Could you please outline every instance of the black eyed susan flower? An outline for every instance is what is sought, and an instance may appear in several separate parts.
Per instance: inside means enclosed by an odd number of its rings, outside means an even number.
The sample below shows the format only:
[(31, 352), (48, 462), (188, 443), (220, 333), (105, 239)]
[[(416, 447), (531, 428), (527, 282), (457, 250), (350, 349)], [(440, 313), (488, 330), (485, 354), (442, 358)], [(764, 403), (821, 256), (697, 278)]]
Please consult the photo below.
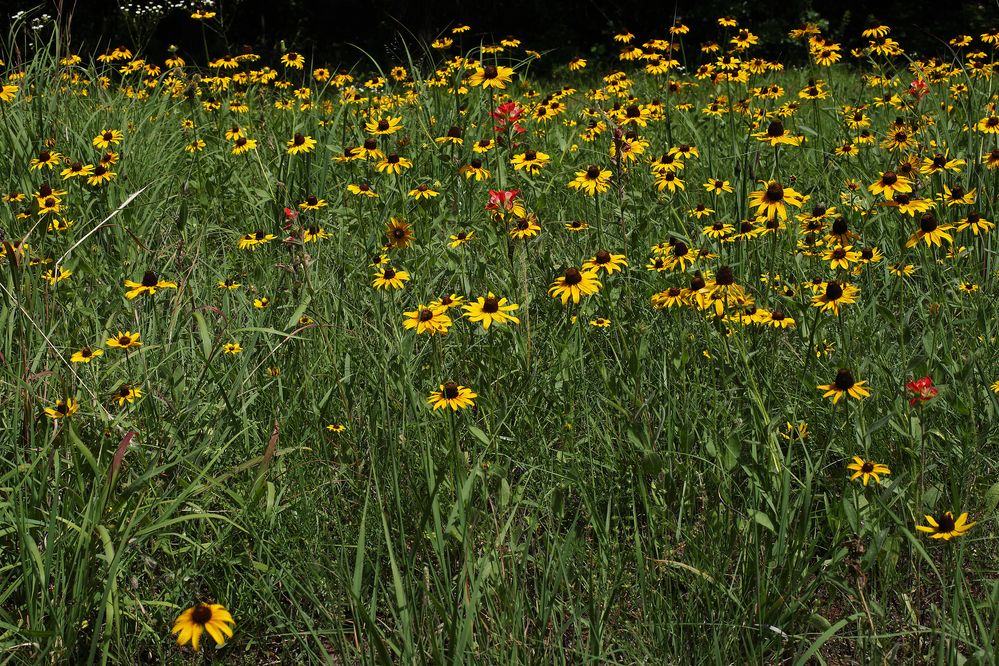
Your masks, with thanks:
[(329, 238), (329, 235), (327, 231), (321, 227), (315, 224), (311, 224), (304, 227), (302, 231), (303, 235), (303, 242), (308, 243)]
[(752, 134), (757, 140), (772, 146), (785, 145), (796, 146), (800, 146), (805, 137), (793, 134), (790, 130), (786, 129), (783, 123), (779, 120), (775, 120), (770, 123), (765, 131), (754, 133)]
[(138, 331), (134, 333), (127, 331), (123, 332), (119, 331), (115, 336), (106, 340), (106, 346), (113, 348), (128, 349), (142, 345), (140, 338), (141, 335)]
[(844, 270), (848, 270), (851, 263), (857, 263), (860, 259), (860, 253), (852, 250), (852, 246), (845, 246), (837, 245), (837, 246), (827, 249), (823, 255), (823, 260), (828, 261), (831, 269), (834, 270), (840, 268)]
[(459, 169), (459, 172), (463, 174), (468, 180), (474, 177), (477, 182), (480, 182), (489, 178), (490, 173), (483, 165), (482, 160), (475, 158)]
[(451, 126), (445, 135), (435, 138), (434, 141), (439, 145), (443, 145), (447, 144), (454, 145), (463, 145), (464, 141), (461, 128), (457, 126)]
[(801, 441), (807, 438), (809, 433), (807, 423), (803, 421), (799, 421), (796, 425), (790, 422), (786, 422), (785, 428), (781, 430), (781, 437), (787, 441)]
[(915, 247), (921, 240), (925, 242), (927, 246), (940, 246), (942, 241), (953, 242), (953, 237), (947, 233), (953, 226), (946, 224), (940, 225), (934, 214), (928, 211), (920, 217), (919, 229), (912, 235), (906, 243), (907, 248)]
[(161, 280), (154, 271), (145, 271), (141, 282), (137, 282), (130, 280), (125, 280), (123, 285), (129, 289), (124, 296), (130, 301), (141, 295), (151, 295), (155, 294), (157, 290), (169, 288), (176, 289), (178, 285), (174, 282)]
[(488, 292), (486, 297), (480, 297), (475, 301), (462, 306), (465, 311), (465, 318), (474, 323), (481, 323), (487, 331), (493, 323), (502, 324), (512, 323), (519, 324), (520, 319), (509, 313), (519, 308), (518, 304), (508, 302), (507, 298), (497, 298), (492, 292)]
[(623, 269), (628, 263), (624, 254), (612, 254), (606, 250), (599, 250), (595, 256), (583, 263), (583, 270), (589, 270), (598, 271), (603, 270), (610, 274)]
[(66, 280), (70, 278), (73, 272), (65, 269), (60, 265), (57, 269), (50, 269), (44, 272), (41, 277), (45, 281), (51, 286), (54, 286), (58, 283)]
[(84, 346), (83, 348), (73, 353), (70, 359), (71, 363), (89, 363), (94, 359), (104, 354), (104, 349), (93, 349), (88, 346)]
[(589, 322), (591, 326), (598, 328), (606, 328), (610, 326), (611, 322), (610, 320), (602, 317), (599, 317), (594, 319)]
[(116, 129), (106, 129), (101, 131), (98, 135), (93, 138), (92, 145), (96, 148), (102, 150), (106, 149), (113, 145), (119, 144), (123, 140), (123, 136), (122, 132)]
[(13, 101), (20, 86), (13, 84), (2, 84), (0, 87), (0, 102), (9, 103)]
[(711, 178), (704, 184), (705, 189), (710, 193), (717, 195), (724, 193), (731, 193), (734, 191), (728, 180), (715, 179)]
[(201, 637), (204, 632), (208, 633), (217, 645), (223, 645), (226, 637), (232, 638), (233, 634), (231, 626), (235, 623), (230, 613), (220, 604), (205, 604), (199, 603), (183, 612), (175, 621), (171, 633), (177, 635), (178, 644), (182, 646), (189, 642), (195, 651), (199, 650)]
[(255, 298), (253, 302), (254, 308), (259, 309), (265, 309), (269, 307), (271, 303), (268, 297), (264, 296), (259, 298)]
[(766, 326), (780, 329), (793, 328), (796, 324), (794, 319), (783, 311), (779, 309), (775, 309), (771, 311), (759, 310), (756, 322)]
[(859, 293), (859, 289), (847, 283), (842, 283), (835, 280), (832, 280), (821, 284), (820, 293), (812, 297), (812, 305), (819, 308), (822, 312), (831, 311), (836, 315), (839, 315), (840, 307), (845, 304), (852, 304), (856, 303), (856, 298)]
[(574, 304), (578, 304), (581, 297), (591, 295), (598, 292), (602, 286), (597, 277), (597, 270), (593, 269), (581, 271), (573, 266), (565, 271), (564, 275), (557, 278), (550, 286), (548, 290), (549, 295), (555, 298), (561, 298), (563, 305), (567, 304), (570, 297)]
[(117, 173), (110, 171), (103, 163), (97, 165), (89, 176), (87, 176), (87, 183), (92, 186), (98, 187), (104, 184), (108, 183), (116, 177)]
[(244, 350), (239, 342), (231, 342), (229, 343), (225, 343), (222, 348), (223, 353), (229, 355), (236, 355), (243, 352)]
[(140, 388), (129, 384), (123, 384), (112, 394), (111, 401), (117, 403), (118, 407), (122, 407), (125, 403), (132, 404), (139, 398), (142, 397), (142, 392)]
[(656, 189), (660, 192), (667, 188), (672, 194), (678, 190), (685, 191), (685, 181), (679, 178), (676, 171), (667, 171), (656, 175), (655, 181)]
[(880, 483), (881, 479), (880, 476), (891, 474), (890, 470), (886, 465), (872, 461), (865, 460), (858, 456), (854, 456), (852, 463), (847, 465), (847, 469), (854, 473), (850, 476), (850, 481), (861, 479), (864, 486), (868, 486), (869, 480), (873, 478), (875, 482)]
[(856, 381), (852, 373), (847, 369), (839, 369), (833, 383), (825, 385), (821, 385), (816, 388), (824, 392), (822, 398), (831, 398), (833, 404), (836, 404), (845, 396), (859, 400), (864, 398), (870, 396), (870, 391), (866, 386), (866, 381)]
[(959, 205), (971, 205), (975, 203), (976, 196), (976, 188), (966, 191), (962, 186), (957, 185), (952, 188), (948, 185), (944, 185), (944, 192), (937, 195), (937, 199), (945, 202), (948, 207)]
[(523, 217), (516, 217), (509, 231), (511, 237), (520, 240), (530, 238), (539, 234), (541, 229), (536, 216), (532, 212)]
[(757, 216), (765, 216), (769, 219), (779, 216), (781, 220), (787, 220), (787, 206), (801, 207), (804, 202), (804, 197), (790, 187), (784, 187), (776, 181), (760, 182), (766, 185), (766, 189), (752, 192), (749, 196), (749, 205), (757, 207)]
[(44, 411), (46, 415), (53, 419), (59, 419), (71, 416), (77, 412), (79, 408), (78, 403), (74, 398), (67, 398), (64, 400), (57, 400), (53, 407), (46, 407)]
[(990, 115), (978, 121), (975, 125), (975, 129), (980, 132), (988, 134), (999, 134), (999, 116), (994, 115)]
[(415, 238), (411, 224), (402, 218), (390, 217), (390, 221), (386, 226), (386, 232), (389, 247), (401, 249), (407, 248), (414, 242)]
[(345, 432), (346, 426), (343, 424), (335, 423), (337, 424), (329, 424), (326, 426), (326, 430), (335, 434), (339, 434)]
[(453, 235), (449, 236), (449, 247), (454, 248), (458, 248), (466, 244), (475, 239), (475, 235), (474, 231), (467, 231), (463, 230)]
[(359, 184), (350, 184), (346, 187), (348, 191), (353, 194), (370, 198), (378, 198), (378, 195), (368, 183), (361, 183)]
[(672, 287), (668, 289), (652, 295), (651, 300), (652, 307), (655, 309), (664, 309), (674, 307), (679, 307), (687, 304), (689, 297), (685, 290), (677, 287)]
[(304, 211), (314, 211), (325, 207), (328, 205), (327, 201), (313, 194), (307, 196), (305, 201), (298, 204), (299, 208)]
[(576, 172), (576, 178), (568, 183), (568, 188), (579, 190), (591, 196), (606, 191), (609, 187), (612, 174), (609, 170), (602, 169), (598, 166), (594, 165), (590, 165), (585, 171), (580, 171)]
[(952, 512), (948, 511), (935, 516), (929, 515), (925, 515), (925, 519), (928, 525), (915, 525), (918, 531), (930, 534), (931, 538), (938, 539), (948, 540), (962, 536), (974, 526), (975, 522), (967, 523), (968, 516), (967, 512), (961, 514), (956, 520)]
[(199, 152), (203, 151), (207, 144), (204, 140), (199, 138), (195, 138), (189, 143), (185, 145), (184, 150), (189, 153)]
[(256, 149), (257, 143), (255, 139), (250, 139), (242, 136), (236, 139), (230, 152), (235, 155), (240, 155)]
[(403, 128), (402, 120), (401, 116), (397, 117), (388, 116), (380, 119), (367, 121), (365, 125), (365, 131), (370, 134), (375, 135), (389, 135), (395, 133)]
[(590, 228), (587, 222), (580, 220), (574, 220), (564, 224), (565, 229), (571, 232), (576, 233), (584, 231)]
[(85, 165), (77, 161), (73, 163), (69, 166), (62, 170), (60, 174), (64, 180), (77, 177), (90, 177), (93, 173), (95, 168), (94, 165)]
[(295, 52), (289, 52), (282, 55), (280, 60), (286, 67), (296, 69), (303, 69), (305, 60), (303, 56)]
[(407, 271), (394, 269), (390, 266), (386, 266), (376, 271), (372, 284), (376, 289), (403, 289), (405, 286), (405, 282), (410, 280), (410, 275)]
[(37, 157), (31, 159), (30, 164), (30, 170), (51, 169), (61, 164), (62, 156), (60, 153), (48, 150), (43, 150), (38, 153)]
[(380, 172), (398, 175), (404, 170), (412, 167), (412, 163), (409, 159), (402, 157), (395, 153), (391, 153), (376, 164), (376, 169)]
[(494, 148), (496, 144), (493, 139), (482, 139), (473, 144), (472, 148), (473, 152), (478, 153), (484, 153), (488, 152)]
[(420, 303), (415, 310), (402, 313), (406, 318), (403, 323), (404, 327), (408, 330), (416, 329), (416, 334), (445, 335), (453, 323), (450, 317), (446, 314), (448, 307), (443, 305), (433, 305), (427, 306)]
[(538, 174), (543, 167), (550, 163), (550, 155), (531, 149), (529, 149), (524, 152), (516, 155), (510, 161), (516, 171), (523, 170), (532, 175)]
[(317, 144), (316, 140), (310, 136), (304, 135), (300, 133), (296, 133), (287, 143), (287, 153), (292, 155), (296, 154), (309, 153), (314, 149)]
[(438, 196), (439, 192), (431, 188), (427, 184), (422, 184), (412, 189), (407, 194), (418, 201), (422, 199), (425, 200)]
[(964, 218), (957, 223), (957, 231), (962, 232), (966, 230), (971, 230), (974, 235), (985, 234), (995, 228), (994, 223), (982, 217), (980, 213), (976, 211), (972, 211)]
[(886, 199), (891, 200), (897, 194), (912, 193), (911, 181), (893, 171), (886, 171), (881, 174), (880, 179), (867, 187), (874, 195), (883, 194)]
[(448, 382), (439, 386), (439, 390), (432, 392), (427, 399), (428, 404), (432, 406), (434, 410), (450, 408), (455, 412), (461, 409), (474, 406), (474, 399), (478, 397), (470, 388), (458, 385), (454, 382)]
[(256, 230), (258, 231), (241, 236), (238, 242), (238, 249), (250, 249), (252, 250), (261, 245), (266, 244), (275, 239), (275, 235), (267, 233), (261, 230)]
[(494, 65), (488, 65), (484, 67), (477, 67), (475, 71), (468, 79), (468, 84), (474, 87), (482, 86), (484, 88), (505, 89), (507, 83), (512, 82), (512, 77), (514, 72), (513, 68)]

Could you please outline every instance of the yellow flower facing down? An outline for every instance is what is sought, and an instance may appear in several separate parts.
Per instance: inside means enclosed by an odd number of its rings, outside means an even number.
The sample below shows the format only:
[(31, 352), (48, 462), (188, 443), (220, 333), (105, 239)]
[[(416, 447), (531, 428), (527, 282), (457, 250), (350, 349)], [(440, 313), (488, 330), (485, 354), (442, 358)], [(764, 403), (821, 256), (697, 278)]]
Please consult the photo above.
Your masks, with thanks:
[(840, 368), (832, 384), (821, 385), (816, 388), (824, 392), (822, 398), (830, 398), (835, 405), (845, 396), (859, 400), (864, 398), (870, 396), (870, 391), (866, 386), (866, 381), (857, 381), (849, 370)]
[(597, 273), (595, 269), (581, 271), (574, 266), (565, 271), (564, 275), (557, 278), (550, 286), (548, 290), (549, 295), (555, 298), (561, 298), (562, 304), (566, 305), (571, 297), (574, 304), (578, 304), (582, 296), (587, 296), (597, 293), (602, 286), (597, 277)]
[(124, 284), (128, 289), (125, 295), (128, 300), (132, 300), (141, 295), (154, 295), (158, 289), (177, 288), (177, 283), (159, 279), (156, 273), (152, 271), (146, 271), (141, 282), (137, 282), (130, 280), (125, 280)]
[(850, 481), (861, 479), (864, 486), (868, 485), (869, 481), (873, 478), (875, 482), (881, 483), (880, 475), (887, 475), (891, 473), (889, 468), (886, 465), (872, 461), (866, 461), (862, 458), (858, 456), (853, 456), (853, 462), (847, 465), (847, 469), (854, 473), (850, 476)]
[(199, 603), (183, 612), (175, 621), (171, 633), (177, 635), (178, 644), (183, 645), (190, 642), (195, 651), (200, 650), (200, 640), (202, 635), (205, 631), (210, 635), (217, 645), (223, 645), (227, 636), (231, 638), (233, 634), (231, 625), (236, 625), (230, 613), (220, 604), (203, 604)]
[(927, 526), (917, 525), (916, 528), (918, 531), (930, 534), (931, 538), (938, 539), (948, 540), (962, 536), (976, 524), (974, 522), (970, 523), (967, 522), (968, 516), (967, 512), (961, 514), (956, 520), (952, 512), (948, 511), (937, 516), (925, 515)]
[(428, 404), (432, 406), (434, 410), (445, 409), (449, 407), (454, 411), (468, 407), (474, 406), (474, 400), (477, 396), (470, 388), (458, 385), (454, 382), (448, 382), (439, 386), (439, 390), (432, 392), (427, 399)]
[(490, 291), (486, 297), (480, 297), (475, 301), (462, 306), (465, 311), (465, 317), (474, 323), (482, 323), (484, 329), (488, 330), (493, 323), (502, 324), (511, 323), (520, 324), (519, 318), (508, 313), (518, 309), (520, 305), (511, 303), (505, 298), (498, 298)]
[(94, 359), (104, 354), (104, 350), (100, 349), (93, 349), (88, 346), (84, 346), (82, 349), (73, 353), (70, 360), (73, 363), (89, 363)]
[(446, 314), (448, 307), (444, 305), (433, 305), (428, 306), (421, 304), (414, 310), (402, 313), (406, 318), (403, 323), (404, 327), (408, 330), (415, 329), (417, 334), (446, 335), (453, 322), (451, 318)]

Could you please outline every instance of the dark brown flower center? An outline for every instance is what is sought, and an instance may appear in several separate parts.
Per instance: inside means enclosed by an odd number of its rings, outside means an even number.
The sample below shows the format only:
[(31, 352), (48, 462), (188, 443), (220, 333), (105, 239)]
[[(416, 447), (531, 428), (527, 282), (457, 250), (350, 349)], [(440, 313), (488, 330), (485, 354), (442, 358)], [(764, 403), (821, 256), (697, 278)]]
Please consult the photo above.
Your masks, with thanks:
[(239, 147), (243, 147), (247, 144), (247, 140), (245, 137), (241, 137), (236, 140), (235, 145)]
[(766, 201), (775, 203), (784, 199), (784, 189), (780, 184), (775, 182), (768, 185), (766, 192)]
[(451, 126), (448, 131), (446, 135), (450, 138), (461, 138), (461, 131), (459, 127), (455, 126)]
[(397, 154), (393, 153), (387, 157), (387, 162), (391, 164), (395, 164), (399, 163), (400, 159), (400, 158)]
[(498, 77), (498, 70), (496, 66), (492, 65), (489, 65), (484, 68), (484, 78), (489, 79), (494, 79)]
[(457, 385), (453, 382), (448, 382), (444, 384), (442, 391), (443, 397), (449, 400), (455, 400), (459, 395), (459, 391)]
[(530, 150), (525, 151), (524, 157), (526, 161), (533, 161), (537, 159), (537, 155), (536, 151), (528, 149)]
[(129, 346), (132, 342), (132, 338), (127, 335), (121, 335), (118, 339), (119, 345), (124, 346)]
[(486, 313), (495, 313), (499, 311), (499, 307), (498, 300), (494, 297), (490, 296), (485, 299), (482, 307), (482, 311)]
[(735, 283), (734, 273), (731, 267), (727, 266), (722, 266), (717, 273), (716, 284), (723, 286), (728, 286)]
[(211, 621), (213, 614), (211, 608), (207, 605), (203, 604), (199, 604), (194, 607), (191, 617), (193, 623), (204, 626)]
[(316, 206), (318, 203), (318, 197), (315, 195), (309, 195), (306, 200), (307, 204), (310, 206)]
[(473, 169), (478, 170), (482, 168), (482, 161), (479, 159), (475, 159), (471, 160), (470, 165)]
[(868, 474), (872, 473), (874, 469), (874, 463), (867, 461), (862, 465), (861, 470), (863, 473)]
[(377, 124), (378, 131), (385, 131), (389, 129), (390, 125), (389, 121), (385, 119), (381, 119)]
[(954, 517), (949, 511), (935, 518), (938, 525), (936, 529), (936, 533), (949, 533), (954, 531), (956, 526)]
[(579, 270), (575, 268), (570, 268), (565, 271), (564, 280), (565, 285), (572, 285), (579, 284), (582, 280), (582, 276)]
[(832, 231), (834, 235), (843, 235), (847, 233), (849, 229), (847, 220), (843, 217), (838, 217), (834, 222), (832, 226)]
[(601, 265), (609, 263), (612, 259), (610, 253), (606, 250), (599, 250), (595, 256), (596, 263)]
[(393, 280), (396, 276), (396, 271), (390, 267), (386, 267), (383, 272), (383, 280)]
[(785, 132), (785, 128), (781, 122), (775, 120), (769, 124), (767, 131), (767, 136), (774, 138), (783, 136)]
[(369, 138), (365, 140), (363, 145), (364, 149), (370, 151), (375, 149), (377, 144), (375, 138)]
[(825, 289), (825, 296), (828, 301), (835, 301), (841, 298), (844, 292), (841, 285), (837, 281), (833, 280), (828, 282)]
[(600, 175), (600, 169), (598, 166), (592, 165), (587, 168), (586, 177), (591, 180), (596, 180)]
[(864, 248), (861, 252), (862, 259), (869, 260), (873, 258), (874, 254), (873, 250), (869, 248)]
[(425, 308), (419, 311), (418, 317), (419, 321), (424, 322), (429, 321), (433, 319), (433, 312), (429, 309)]
[(838, 371), (838, 372), (834, 381), (834, 386), (841, 391), (846, 391), (852, 388), (855, 384), (855, 380), (852, 374), (848, 370), (842, 369)]
[(922, 215), (920, 219), (920, 229), (924, 234), (933, 232), (937, 229), (938, 225), (936, 218), (932, 213), (928, 212)]
[(305, 142), (305, 138), (301, 133), (296, 133), (293, 138), (293, 146), (302, 146)]
[(897, 182), (898, 178), (895, 172), (888, 171), (883, 174), (882, 179), (882, 186), (889, 186), (894, 184)]
[(254, 239), (258, 241), (261, 241), (265, 239), (266, 235), (262, 230), (257, 230), (253, 235)]
[(143, 276), (141, 284), (145, 287), (152, 287), (156, 286), (158, 282), (158, 278), (156, 273), (152, 271), (146, 271)]
[(836, 247), (838, 248), (834, 249), (831, 256), (835, 259), (841, 259), (845, 258), (847, 253), (846, 250), (841, 247)]

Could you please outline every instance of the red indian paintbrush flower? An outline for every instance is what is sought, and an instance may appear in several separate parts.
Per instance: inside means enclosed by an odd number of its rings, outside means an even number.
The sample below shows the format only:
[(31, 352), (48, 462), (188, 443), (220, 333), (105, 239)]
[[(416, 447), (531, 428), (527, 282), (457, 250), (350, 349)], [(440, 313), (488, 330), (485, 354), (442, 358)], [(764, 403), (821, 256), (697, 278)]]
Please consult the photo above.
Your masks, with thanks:
[(526, 132), (525, 128), (517, 122), (520, 118), (524, 110), (520, 105), (513, 101), (508, 101), (498, 106), (490, 115), (497, 121), (494, 130), (499, 133), (504, 132), (509, 125), (515, 133), (521, 133)]
[(939, 390), (933, 384), (932, 379), (928, 376), (907, 383), (906, 387), (912, 394), (910, 401), (910, 406), (915, 406), (918, 402), (927, 401), (937, 396)]

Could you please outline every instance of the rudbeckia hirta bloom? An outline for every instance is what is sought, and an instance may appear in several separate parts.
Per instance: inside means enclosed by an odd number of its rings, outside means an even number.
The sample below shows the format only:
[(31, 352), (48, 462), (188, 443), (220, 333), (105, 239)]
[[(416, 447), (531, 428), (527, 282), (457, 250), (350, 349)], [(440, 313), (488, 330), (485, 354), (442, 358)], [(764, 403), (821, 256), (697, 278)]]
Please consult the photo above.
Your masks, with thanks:
[(276, 236), (272, 234), (268, 234), (260, 229), (252, 233), (244, 235), (238, 240), (238, 249), (255, 249), (257, 246), (268, 243), (276, 238)]
[(864, 486), (868, 485), (870, 479), (873, 478), (875, 482), (880, 483), (880, 475), (887, 475), (891, 473), (889, 468), (886, 465), (872, 461), (866, 461), (862, 458), (854, 455), (852, 464), (847, 465), (847, 469), (853, 472), (850, 478), (851, 482), (861, 477)]
[(800, 207), (804, 202), (804, 197), (790, 187), (784, 187), (776, 181), (765, 182), (766, 189), (752, 192), (749, 196), (749, 206), (757, 206), (757, 216), (765, 216), (769, 219), (779, 216), (781, 220), (787, 220), (787, 206)]
[(412, 168), (412, 163), (409, 159), (402, 157), (395, 153), (391, 153), (376, 164), (376, 169), (380, 172), (399, 175), (404, 169)]
[(530, 238), (539, 234), (541, 229), (534, 214), (528, 214), (527, 216), (516, 218), (510, 231), (511, 237), (520, 240)]
[(421, 184), (407, 193), (416, 200), (427, 199), (438, 196), (439, 192), (435, 191), (425, 184)]
[(93, 349), (88, 346), (84, 346), (82, 349), (73, 353), (70, 360), (74, 363), (89, 363), (94, 359), (104, 354), (103, 349)]
[(239, 342), (235, 342), (231, 343), (224, 343), (222, 350), (224, 354), (228, 354), (235, 355), (243, 352), (244, 350), (241, 346)]
[(199, 650), (202, 633), (207, 631), (217, 645), (223, 645), (226, 637), (233, 637), (232, 627), (235, 623), (230, 613), (220, 604), (203, 604), (199, 603), (183, 612), (175, 621), (171, 633), (177, 635), (178, 644), (183, 645), (190, 642), (195, 651)]
[(406, 318), (403, 324), (406, 329), (415, 329), (417, 334), (422, 334), (426, 333), (432, 336), (436, 334), (445, 335), (453, 323), (451, 319), (446, 313), (448, 307), (443, 305), (427, 306), (420, 304), (416, 310), (403, 313)]
[(564, 275), (557, 278), (550, 286), (548, 290), (549, 295), (555, 298), (561, 298), (563, 305), (567, 304), (570, 297), (574, 304), (578, 304), (581, 297), (591, 295), (598, 292), (602, 286), (597, 277), (596, 269), (581, 271), (573, 266), (565, 271)]
[(474, 231), (462, 231), (454, 235), (449, 236), (449, 247), (453, 248), (457, 248), (475, 239), (475, 235)]
[(893, 171), (882, 172), (880, 179), (867, 187), (874, 195), (883, 194), (886, 200), (891, 200), (898, 193), (903, 194), (912, 192), (911, 184), (909, 180)]
[(816, 387), (824, 392), (822, 398), (832, 398), (833, 404), (837, 404), (843, 396), (848, 396), (855, 399), (860, 400), (870, 395), (870, 391), (866, 386), (866, 380), (862, 381), (856, 381), (852, 373), (846, 369), (839, 369), (833, 383)]
[(606, 250), (599, 250), (594, 257), (583, 263), (583, 270), (605, 270), (609, 275), (617, 271), (621, 271), (623, 267), (629, 265), (624, 254), (612, 254)]
[(612, 174), (609, 170), (602, 169), (598, 166), (594, 165), (590, 165), (585, 171), (576, 172), (576, 178), (567, 185), (573, 189), (580, 190), (591, 196), (606, 191), (609, 187)]
[(137, 282), (130, 280), (125, 280), (124, 285), (129, 289), (125, 295), (128, 300), (132, 300), (141, 295), (154, 295), (158, 289), (177, 288), (177, 283), (159, 279), (156, 273), (152, 271), (145, 271), (141, 282)]
[(74, 162), (68, 167), (62, 170), (60, 174), (64, 180), (76, 177), (88, 177), (93, 175), (95, 166), (89, 164), (85, 165), (79, 162)]
[(136, 399), (142, 397), (142, 392), (140, 388), (128, 384), (124, 384), (113, 393), (111, 399), (120, 407), (124, 406), (125, 403), (133, 404)]
[(397, 270), (389, 266), (380, 269), (375, 273), (372, 284), (375, 288), (394, 289), (402, 289), (405, 285), (404, 283), (410, 279), (410, 275), (407, 271)]
[(428, 404), (432, 406), (434, 410), (443, 409), (450, 407), (454, 411), (468, 407), (474, 406), (474, 400), (477, 396), (470, 388), (458, 385), (454, 382), (448, 382), (439, 386), (439, 390), (432, 392), (427, 399)]
[(912, 235), (906, 243), (907, 248), (915, 247), (921, 240), (925, 242), (927, 246), (940, 246), (942, 241), (953, 242), (953, 237), (946, 232), (953, 228), (949, 224), (940, 225), (932, 212), (926, 212), (920, 218), (920, 226), (916, 233)]
[(838, 316), (841, 305), (856, 303), (856, 298), (859, 293), (859, 289), (847, 283), (841, 283), (832, 279), (821, 287), (821, 292), (813, 297), (812, 302), (812, 306), (820, 308), (821, 311), (831, 311)]
[(365, 125), (365, 131), (370, 134), (377, 135), (389, 135), (398, 131), (403, 128), (401, 117), (390, 117), (367, 121)]
[(97, 165), (92, 172), (87, 178), (87, 183), (92, 186), (99, 186), (109, 182), (117, 176), (117, 173), (110, 171), (103, 163)]
[(931, 538), (947, 540), (962, 536), (976, 524), (967, 522), (968, 516), (967, 512), (961, 514), (956, 520), (952, 512), (948, 511), (937, 516), (925, 515), (927, 526), (919, 525), (915, 526), (917, 530), (931, 535)]
[(39, 152), (37, 157), (33, 158), (30, 162), (30, 170), (39, 170), (43, 168), (51, 169), (61, 163), (62, 154), (54, 151), (44, 150)]
[(317, 144), (316, 140), (311, 137), (297, 132), (287, 143), (287, 152), (290, 154), (308, 153), (312, 151)]
[(842, 245), (827, 249), (823, 255), (823, 260), (828, 261), (831, 269), (841, 268), (845, 270), (849, 269), (850, 264), (859, 261), (860, 257), (860, 253), (852, 250), (852, 246), (840, 246)]
[(490, 291), (486, 297), (479, 297), (476, 301), (464, 305), (465, 317), (474, 323), (482, 323), (484, 329), (488, 330), (492, 323), (503, 324), (509, 323), (520, 324), (520, 319), (508, 313), (519, 308), (518, 304), (511, 303), (505, 298), (498, 298)]
[(106, 149), (112, 145), (120, 143), (123, 139), (123, 135), (118, 129), (107, 129), (98, 134), (92, 141), (92, 145), (96, 148), (103, 150)]
[(57, 400), (54, 407), (46, 407), (44, 411), (46, 415), (53, 419), (60, 419), (75, 414), (78, 410), (78, 404), (76, 400), (72, 398), (67, 398), (64, 400)]
[(244, 137), (240, 137), (235, 140), (231, 153), (237, 155), (243, 154), (251, 150), (256, 149), (257, 145), (256, 140)]
[(488, 65), (484, 67), (478, 67), (474, 73), (468, 79), (468, 84), (474, 87), (479, 86), (486, 88), (504, 89), (507, 83), (511, 83), (514, 70), (508, 67), (493, 65)]
[(527, 149), (524, 153), (517, 154), (510, 160), (515, 170), (524, 170), (532, 175), (536, 175), (545, 166), (550, 162), (550, 155), (531, 149)]
[(138, 331), (134, 333), (127, 331), (123, 332), (119, 331), (117, 335), (106, 340), (106, 345), (113, 348), (128, 349), (134, 347), (141, 346), (140, 335)]

